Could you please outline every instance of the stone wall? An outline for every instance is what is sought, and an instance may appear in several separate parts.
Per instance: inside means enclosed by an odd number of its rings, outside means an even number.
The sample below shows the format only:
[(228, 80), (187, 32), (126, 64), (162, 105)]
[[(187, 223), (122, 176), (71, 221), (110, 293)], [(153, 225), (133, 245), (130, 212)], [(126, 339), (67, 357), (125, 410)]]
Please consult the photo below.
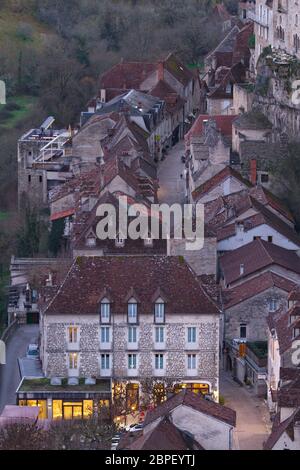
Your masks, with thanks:
[(239, 304), (225, 310), (225, 339), (229, 341), (240, 337), (240, 324), (247, 324), (247, 341), (267, 341), (267, 324), (266, 320), (269, 314), (269, 307), (268, 300), (275, 299), (278, 303), (278, 308), (282, 305), (287, 305), (287, 294), (286, 292), (274, 287), (267, 290)]
[[(154, 357), (156, 352), (164, 353), (165, 357), (165, 369), (162, 373), (162, 377), (166, 377), (176, 380), (182, 379), (208, 381), (211, 385), (213, 391), (218, 392), (219, 346), (219, 317), (212, 315), (175, 315), (169, 314), (165, 328), (165, 344), (159, 352), (154, 346), (154, 333), (153, 314), (145, 315), (140, 315), (138, 329), (138, 345), (136, 350), (129, 349), (127, 344), (128, 326), (125, 315), (116, 315), (111, 326), (112, 340), (110, 349), (101, 350), (100, 339), (100, 322), (97, 316), (90, 315), (70, 318), (58, 315), (44, 316), (42, 323), (42, 343), (45, 342), (45, 352), (42, 358), (44, 374), (48, 377), (59, 376), (68, 377), (68, 354), (72, 351), (67, 342), (67, 327), (77, 325), (79, 328), (79, 345), (78, 349), (79, 377), (101, 376), (100, 363), (101, 352), (111, 354), (112, 360), (111, 376), (120, 379), (129, 379), (127, 367), (128, 360), (127, 355), (132, 352), (138, 354), (138, 361), (137, 380), (148, 377), (155, 376), (154, 365)], [(189, 351), (186, 345), (187, 326), (196, 326), (198, 342), (192, 353), (197, 354), (197, 370), (193, 376), (187, 373), (187, 355)]]

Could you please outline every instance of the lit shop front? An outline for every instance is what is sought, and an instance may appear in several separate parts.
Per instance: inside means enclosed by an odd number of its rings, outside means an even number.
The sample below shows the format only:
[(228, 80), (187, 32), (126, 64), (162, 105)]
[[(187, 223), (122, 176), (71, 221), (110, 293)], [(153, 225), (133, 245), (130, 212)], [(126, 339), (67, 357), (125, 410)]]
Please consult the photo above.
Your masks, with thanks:
[(67, 420), (78, 419), (87, 419), (93, 416), (102, 415), (109, 416), (111, 408), (111, 383), (110, 379), (103, 379), (99, 380), (93, 385), (87, 385), (69, 386), (65, 384), (61, 386), (51, 386), (49, 379), (23, 379), (17, 391), (17, 404), (20, 406), (30, 406), (34, 407), (38, 406), (40, 411), (39, 415), (39, 419)]

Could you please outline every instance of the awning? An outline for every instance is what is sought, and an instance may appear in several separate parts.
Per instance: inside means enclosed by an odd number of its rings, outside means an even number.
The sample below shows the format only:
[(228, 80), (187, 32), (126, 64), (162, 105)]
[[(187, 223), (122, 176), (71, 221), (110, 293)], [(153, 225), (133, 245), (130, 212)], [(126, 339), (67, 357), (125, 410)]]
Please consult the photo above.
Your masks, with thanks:
[(53, 221), (68, 217), (69, 216), (74, 215), (75, 211), (75, 209), (69, 209), (69, 210), (58, 212), (51, 215), (50, 220)]

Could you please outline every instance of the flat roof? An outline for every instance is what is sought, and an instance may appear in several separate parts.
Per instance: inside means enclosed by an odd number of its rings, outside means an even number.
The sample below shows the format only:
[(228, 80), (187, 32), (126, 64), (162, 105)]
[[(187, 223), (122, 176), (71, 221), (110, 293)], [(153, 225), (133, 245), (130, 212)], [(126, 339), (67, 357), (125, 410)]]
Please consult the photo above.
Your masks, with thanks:
[(51, 382), (49, 378), (24, 378), (21, 382), (18, 388), (16, 393), (23, 393), (50, 392), (54, 393), (71, 392), (71, 393), (78, 392), (82, 392), (89, 393), (87, 392), (107, 393), (111, 393), (111, 379), (97, 379), (95, 385), (89, 385), (85, 384), (85, 379), (79, 379), (79, 385), (68, 385), (68, 379), (62, 379), (62, 385), (51, 385)]

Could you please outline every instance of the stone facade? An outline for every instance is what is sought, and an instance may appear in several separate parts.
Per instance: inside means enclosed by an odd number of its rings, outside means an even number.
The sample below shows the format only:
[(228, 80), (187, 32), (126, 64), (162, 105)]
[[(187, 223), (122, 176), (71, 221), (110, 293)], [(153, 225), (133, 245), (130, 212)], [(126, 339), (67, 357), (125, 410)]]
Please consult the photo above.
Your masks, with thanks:
[(241, 324), (246, 325), (247, 331), (246, 337), (247, 341), (267, 341), (267, 318), (270, 313), (269, 306), (269, 300), (276, 300), (278, 308), (287, 304), (287, 294), (286, 292), (275, 287), (273, 287), (234, 306), (225, 310), (225, 340), (229, 342), (234, 339), (240, 339), (240, 328)]
[[(129, 325), (127, 321), (126, 315), (116, 315), (111, 325), (101, 325), (99, 317), (90, 315), (78, 317), (72, 317), (68, 324), (68, 317), (57, 315), (44, 315), (41, 325), (41, 347), (43, 370), (47, 377), (65, 377), (72, 376), (74, 371), (70, 371), (68, 367), (69, 354), (77, 353), (78, 361), (78, 371), (75, 375), (79, 377), (104, 377), (101, 368), (101, 354), (110, 354), (111, 368), (104, 376), (119, 380), (129, 380), (139, 381), (151, 377), (167, 378), (175, 382), (186, 381), (196, 383), (200, 382), (209, 384), (210, 392), (217, 396), (218, 392), (219, 346), (219, 317), (215, 315), (167, 315), (166, 325), (154, 325), (153, 314), (148, 315), (140, 315), (138, 325), (131, 325), (137, 327), (137, 344), (133, 347), (127, 342)], [(68, 330), (69, 326), (77, 326), (79, 338), (75, 347), (68, 343)], [(108, 326), (110, 331), (111, 344), (100, 344), (100, 326)], [(190, 326), (196, 327), (197, 335), (195, 346), (191, 349), (187, 342), (187, 329)], [(163, 344), (155, 344), (155, 326), (160, 326), (164, 328), (165, 340)], [(187, 370), (187, 357), (188, 353), (197, 355), (197, 368), (192, 372)], [(162, 371), (154, 369), (155, 353), (164, 354), (164, 367)], [(128, 368), (128, 354), (137, 354), (137, 370), (132, 373)]]

